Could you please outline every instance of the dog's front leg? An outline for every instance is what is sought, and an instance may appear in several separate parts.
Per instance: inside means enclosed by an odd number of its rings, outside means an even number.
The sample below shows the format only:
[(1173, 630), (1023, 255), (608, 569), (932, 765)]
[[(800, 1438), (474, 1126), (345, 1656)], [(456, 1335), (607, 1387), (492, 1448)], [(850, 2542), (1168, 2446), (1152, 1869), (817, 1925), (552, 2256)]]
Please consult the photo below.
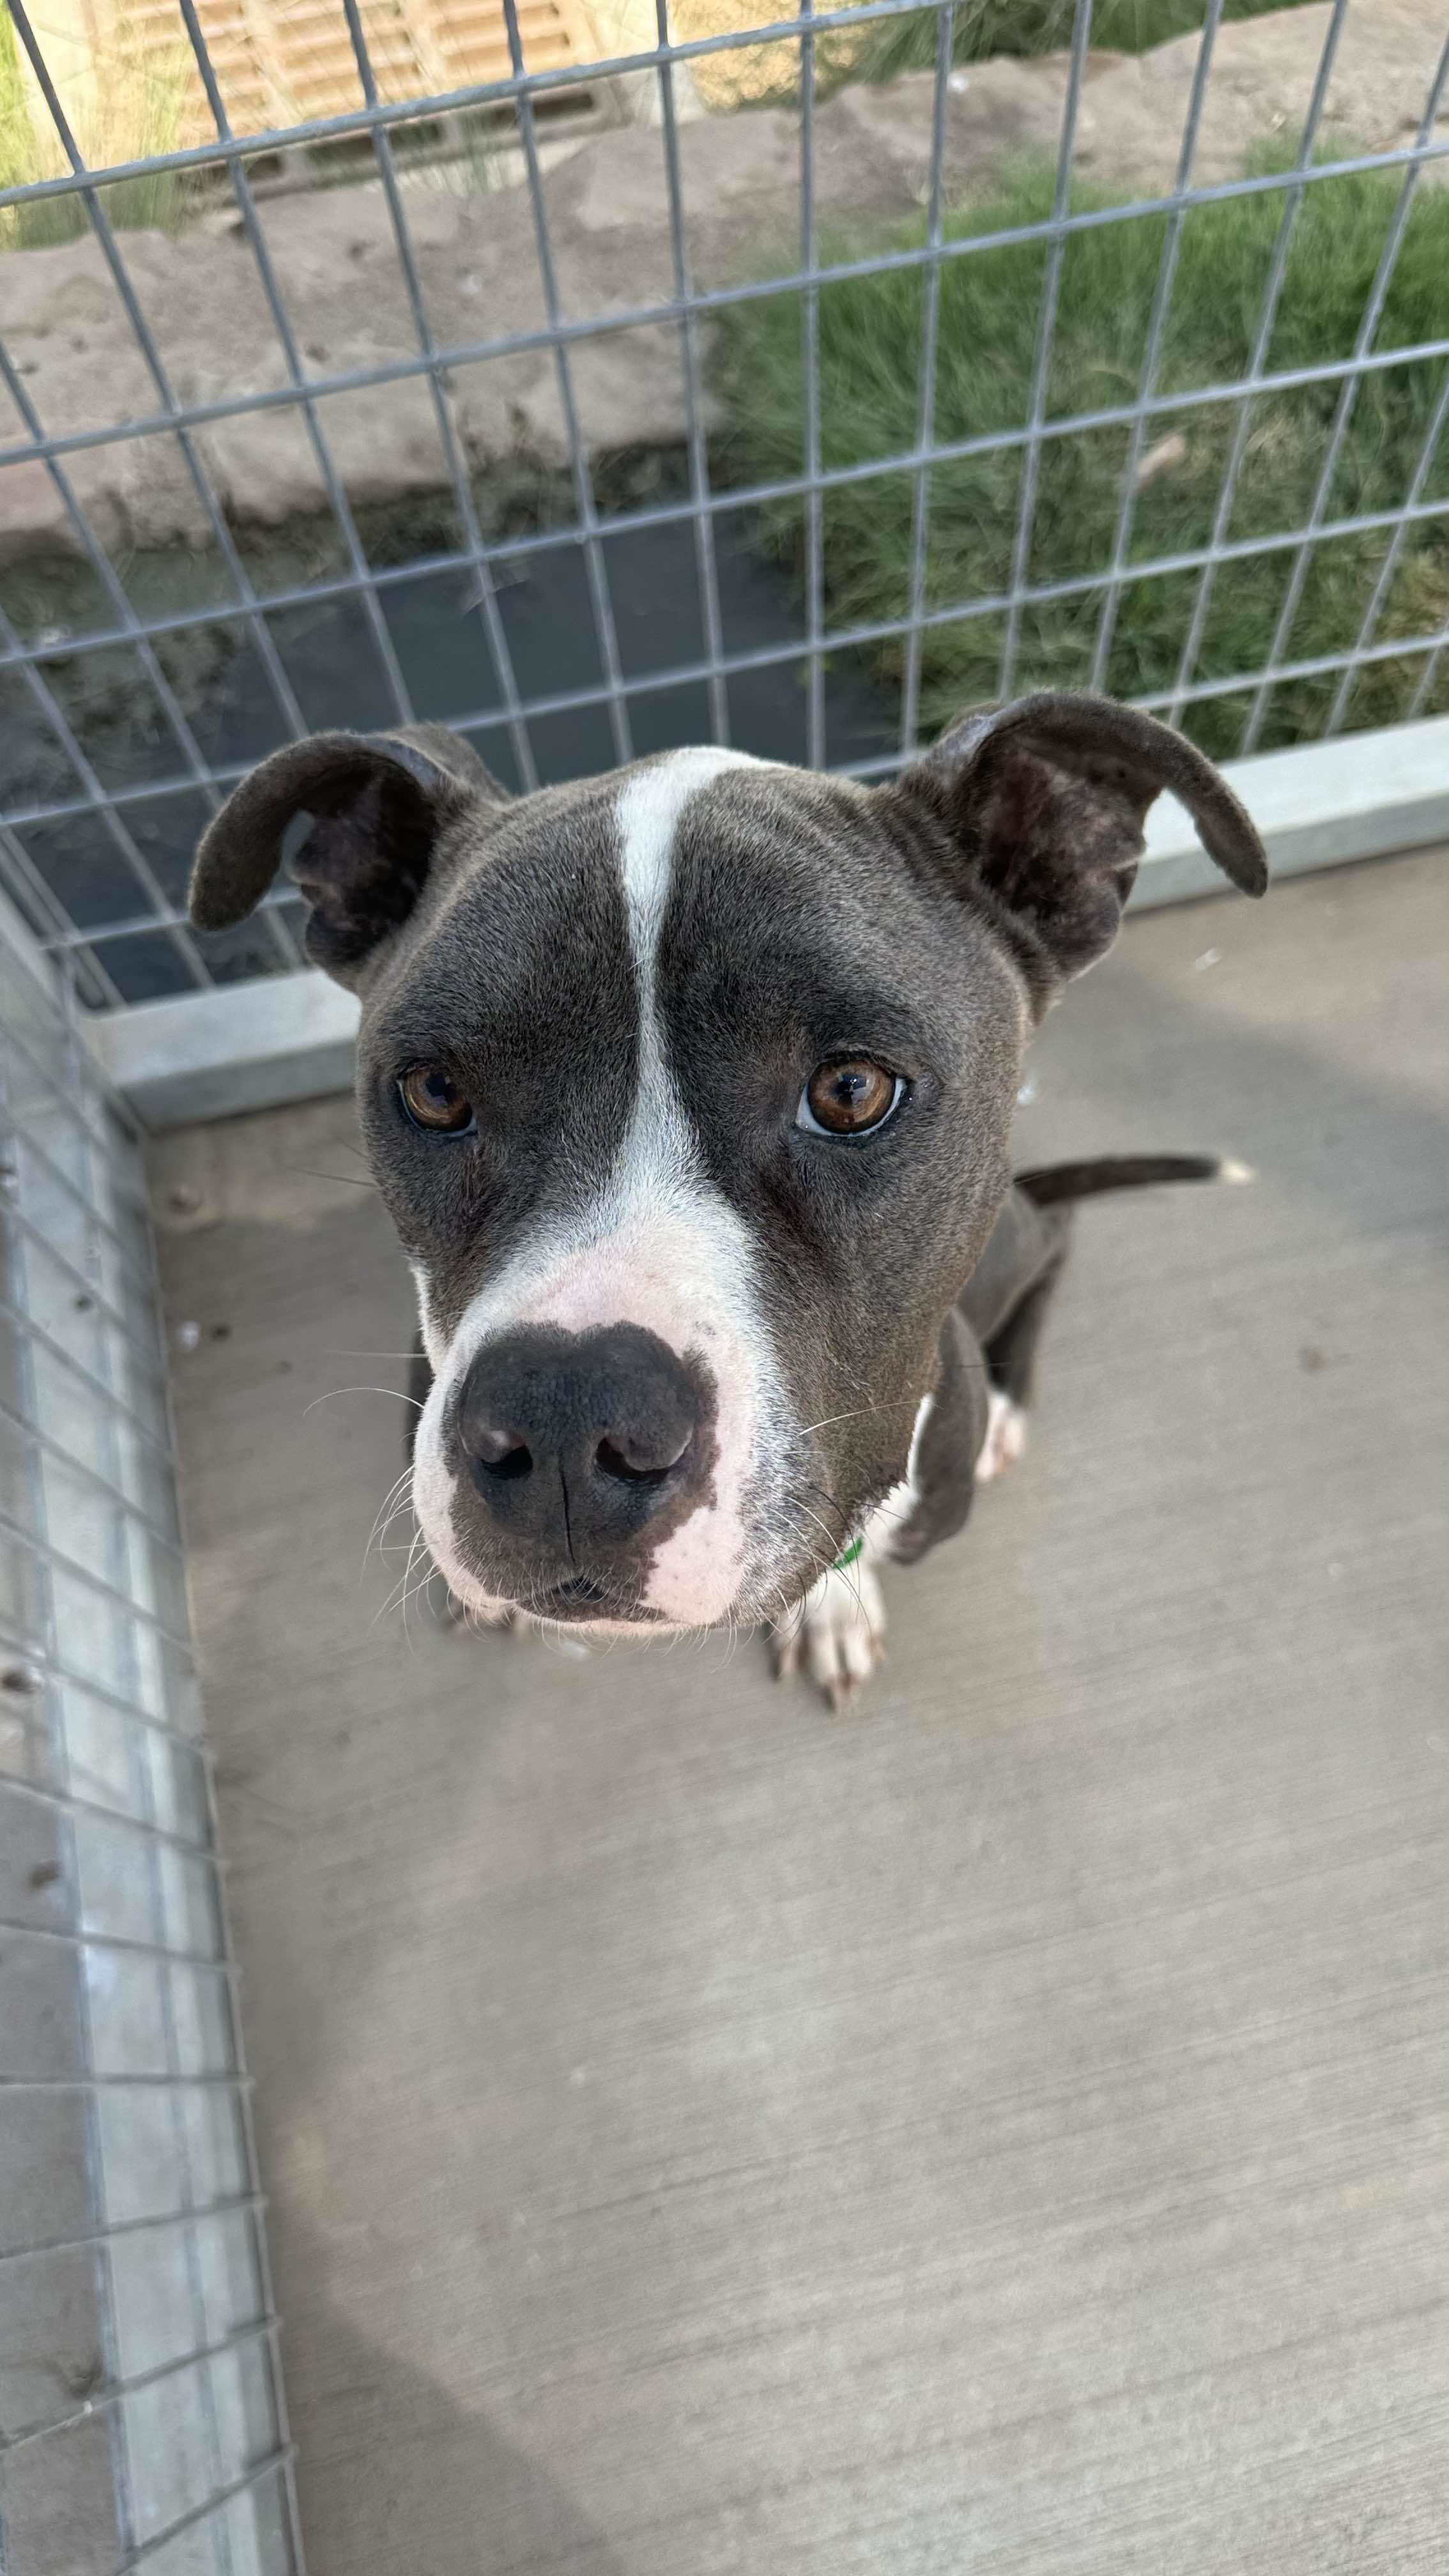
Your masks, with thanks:
[(804, 1670), (824, 1694), (833, 1712), (839, 1715), (884, 1659), (885, 1605), (875, 1564), (864, 1547), (854, 1562), (829, 1569), (811, 1587), (801, 1602), (774, 1624), (775, 1673), (780, 1680)]
[(837, 1714), (845, 1709), (884, 1659), (886, 1616), (879, 1569), (888, 1564), (912, 1564), (942, 1540), (959, 1532), (969, 1515), (988, 1422), (988, 1389), (983, 1355), (963, 1315), (953, 1310), (943, 1325), (936, 1387), (922, 1402), (911, 1444), (906, 1476), (871, 1513), (852, 1548), (811, 1586), (801, 1602), (773, 1624), (776, 1677), (807, 1671)]

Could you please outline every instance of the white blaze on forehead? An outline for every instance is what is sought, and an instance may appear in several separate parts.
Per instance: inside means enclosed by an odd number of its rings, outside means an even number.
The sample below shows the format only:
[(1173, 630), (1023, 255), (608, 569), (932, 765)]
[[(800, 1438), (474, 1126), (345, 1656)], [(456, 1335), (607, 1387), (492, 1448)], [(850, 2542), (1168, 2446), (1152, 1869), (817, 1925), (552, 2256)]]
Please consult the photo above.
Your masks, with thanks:
[(728, 769), (758, 765), (741, 753), (703, 749), (676, 753), (633, 772), (621, 785), (617, 809), (621, 874), (639, 1002), (638, 1081), (630, 1122), (608, 1178), (592, 1202), (569, 1219), (547, 1222), (470, 1304), (453, 1339), (419, 1426), (414, 1499), (429, 1542), (457, 1590), (473, 1591), (453, 1531), (453, 1482), (443, 1455), (441, 1426), (453, 1392), (483, 1343), (521, 1325), (549, 1325), (578, 1333), (626, 1321), (654, 1334), (680, 1356), (697, 1355), (714, 1381), (718, 1404), (713, 1492), (656, 1551), (644, 1604), (677, 1626), (707, 1625), (729, 1613), (758, 1553), (745, 1522), (746, 1496), (770, 1476), (785, 1402), (766, 1326), (755, 1295), (753, 1254), (745, 1223), (705, 1174), (689, 1118), (668, 1069), (657, 1013), (657, 950), (671, 890), (679, 823), (690, 800)]
[(624, 782), (617, 808), (621, 868), (636, 967), (651, 1018), (658, 940), (672, 882), (677, 829), (686, 805), (697, 792), (731, 769), (762, 766), (749, 755), (713, 747), (679, 751), (632, 773)]
[(626, 782), (617, 805), (621, 868), (640, 1009), (638, 1089), (625, 1157), (641, 1149), (657, 1158), (663, 1149), (687, 1164), (697, 1159), (684, 1114), (667, 1075), (660, 1040), (657, 1011), (657, 966), (659, 939), (671, 889), (677, 833), (685, 808), (693, 796), (729, 769), (758, 765), (750, 756), (711, 747), (680, 752), (639, 771)]

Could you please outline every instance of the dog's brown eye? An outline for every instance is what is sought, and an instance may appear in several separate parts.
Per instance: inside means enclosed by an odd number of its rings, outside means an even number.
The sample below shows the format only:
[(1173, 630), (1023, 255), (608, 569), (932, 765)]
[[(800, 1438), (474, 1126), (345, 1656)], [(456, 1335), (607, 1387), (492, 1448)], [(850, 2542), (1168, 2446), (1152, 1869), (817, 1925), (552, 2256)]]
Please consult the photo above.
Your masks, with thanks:
[(406, 1114), (415, 1126), (435, 1133), (458, 1135), (474, 1127), (474, 1112), (471, 1104), (440, 1066), (430, 1064), (419, 1064), (410, 1068), (400, 1079), (399, 1092)]
[(803, 1091), (797, 1112), (797, 1124), (808, 1130), (838, 1136), (862, 1136), (881, 1126), (898, 1105), (906, 1087), (903, 1081), (871, 1058), (855, 1057), (818, 1066)]

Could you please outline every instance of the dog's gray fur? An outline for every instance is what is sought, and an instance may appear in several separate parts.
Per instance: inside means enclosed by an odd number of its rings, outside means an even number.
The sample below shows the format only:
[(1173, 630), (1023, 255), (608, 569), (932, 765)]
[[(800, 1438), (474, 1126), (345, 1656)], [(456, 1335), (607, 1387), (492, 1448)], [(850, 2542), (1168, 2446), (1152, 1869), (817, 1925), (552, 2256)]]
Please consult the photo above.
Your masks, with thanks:
[[(201, 843), (190, 904), (199, 929), (232, 925), (262, 900), (302, 815), (310, 822), (293, 871), (310, 906), (308, 953), (362, 997), (357, 1096), (371, 1164), (418, 1281), (430, 1385), (415, 1472), (418, 1515), (455, 1594), (486, 1617), (537, 1604), (591, 1626), (804, 1617), (813, 1669), (837, 1698), (870, 1663), (840, 1646), (830, 1567), (863, 1534), (870, 1560), (915, 1557), (965, 1521), (987, 1432), (989, 1385), (1009, 1412), (1025, 1405), (1040, 1318), (1065, 1249), (1067, 1212), (1010, 1187), (1008, 1141), (1024, 1046), (1048, 1004), (1111, 944), (1136, 873), (1147, 806), (1167, 786), (1189, 807), (1209, 853), (1244, 892), (1262, 893), (1267, 866), (1251, 822), (1205, 759), (1153, 720), (1095, 697), (1044, 695), (968, 716), (898, 780), (874, 789), (725, 754), (666, 754), (621, 773), (511, 799), (458, 737), (432, 725), (381, 736), (323, 735), (281, 751), (243, 782)], [(604, 1333), (614, 1374), (661, 1344), (688, 1371), (696, 1424), (687, 1469), (641, 1481), (636, 1514), (567, 1553), (482, 1493), (464, 1415), (470, 1367), (527, 1330), (532, 1384)], [(801, 1132), (795, 1104), (820, 1061), (854, 1051), (877, 1058), (907, 1085), (896, 1115), (862, 1139)], [(477, 1110), (476, 1135), (420, 1135), (399, 1108), (398, 1077), (416, 1062), (438, 1063)]]

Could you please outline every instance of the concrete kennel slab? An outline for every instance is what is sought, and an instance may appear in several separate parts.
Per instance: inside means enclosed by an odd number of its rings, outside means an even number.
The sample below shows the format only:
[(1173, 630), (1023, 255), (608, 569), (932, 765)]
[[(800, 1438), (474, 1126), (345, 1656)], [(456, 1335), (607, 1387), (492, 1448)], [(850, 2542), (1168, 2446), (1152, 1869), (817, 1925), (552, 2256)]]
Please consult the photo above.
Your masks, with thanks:
[(773, 1689), (754, 1643), (573, 1658), (376, 1617), (402, 1559), (361, 1569), (371, 1519), (401, 1461), (402, 1406), (359, 1388), (401, 1385), (410, 1289), (338, 1099), (175, 1134), (152, 1149), (172, 1326), (183, 1468), (194, 1589), (313, 2576), (715, 2576), (722, 2570), (922, 2576), (1429, 2576), (1449, 2530), (1449, 2231), (1446, 2227), (1449, 1384), (1443, 1362), (1449, 1219), (1449, 869), (1425, 854), (1284, 886), (1263, 906), (1181, 907), (1140, 918), (1044, 1033), (1020, 1155), (1220, 1143), (1259, 1167), (1257, 1189), (1156, 1195), (1087, 1209), (1050, 1341), (1036, 1446), (961, 1544), (892, 1583), (892, 1661), (865, 1713), (833, 1724), (802, 1688)]

